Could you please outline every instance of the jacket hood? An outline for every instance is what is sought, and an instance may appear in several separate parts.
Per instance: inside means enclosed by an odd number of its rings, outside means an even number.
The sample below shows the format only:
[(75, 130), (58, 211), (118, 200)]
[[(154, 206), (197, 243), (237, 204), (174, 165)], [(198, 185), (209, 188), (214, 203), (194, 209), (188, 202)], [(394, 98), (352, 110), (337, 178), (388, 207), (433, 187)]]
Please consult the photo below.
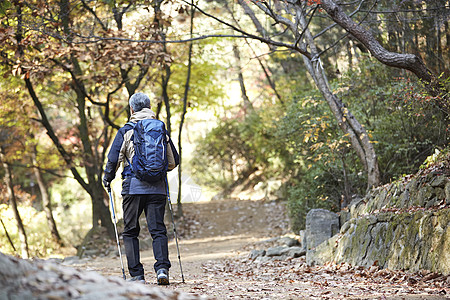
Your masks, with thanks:
[(141, 120), (148, 119), (154, 119), (156, 118), (156, 114), (149, 108), (145, 108), (141, 110), (132, 114), (129, 121), (135, 123)]

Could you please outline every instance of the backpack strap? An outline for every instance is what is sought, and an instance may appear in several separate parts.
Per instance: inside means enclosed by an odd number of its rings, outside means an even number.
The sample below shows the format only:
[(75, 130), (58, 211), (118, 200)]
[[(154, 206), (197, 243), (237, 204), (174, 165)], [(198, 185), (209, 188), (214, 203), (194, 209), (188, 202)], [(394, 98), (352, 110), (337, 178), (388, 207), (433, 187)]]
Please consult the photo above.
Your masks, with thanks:
[[(133, 131), (134, 129), (136, 125), (137, 124), (132, 122), (128, 122), (123, 126), (128, 125), (130, 125), (132, 128)], [(133, 174), (133, 168), (131, 163), (126, 155), (126, 152), (125, 155), (124, 154), (126, 160), (128, 163)], [(134, 132), (132, 136), (131, 134), (130, 141), (133, 139)]]
[(123, 126), (128, 125), (132, 126), (133, 130), (134, 128), (135, 127), (137, 123), (132, 122), (128, 122)]

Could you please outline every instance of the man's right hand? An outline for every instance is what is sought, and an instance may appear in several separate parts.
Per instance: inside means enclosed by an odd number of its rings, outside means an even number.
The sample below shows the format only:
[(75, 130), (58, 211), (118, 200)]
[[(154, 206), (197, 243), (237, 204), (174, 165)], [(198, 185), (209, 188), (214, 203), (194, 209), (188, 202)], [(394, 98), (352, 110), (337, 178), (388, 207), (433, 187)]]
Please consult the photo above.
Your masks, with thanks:
[(106, 189), (109, 189), (110, 187), (111, 182), (110, 182), (105, 179), (103, 179), (103, 184)]

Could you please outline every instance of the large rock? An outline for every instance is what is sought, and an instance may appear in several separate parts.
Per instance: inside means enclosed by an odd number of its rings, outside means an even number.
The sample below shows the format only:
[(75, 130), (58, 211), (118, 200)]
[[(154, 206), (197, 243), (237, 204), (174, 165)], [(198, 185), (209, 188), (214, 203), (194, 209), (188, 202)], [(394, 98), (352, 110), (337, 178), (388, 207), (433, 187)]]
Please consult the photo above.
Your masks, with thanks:
[(163, 289), (133, 282), (127, 282), (119, 277), (113, 277), (107, 278), (95, 272), (89, 271), (79, 271), (72, 268), (61, 266), (57, 264), (44, 261), (31, 261), (19, 259), (0, 253), (0, 299), (57, 299), (61, 300), (70, 299), (80, 299), (91, 300), (107, 299), (111, 300), (134, 299), (154, 299), (163, 300), (167, 299), (182, 300), (187, 300), (208, 299), (207, 297), (192, 295), (185, 293)]
[(302, 250), (306, 253), (306, 234), (305, 230), (300, 230), (299, 234), (299, 238)]
[(309, 265), (311, 259), (314, 254), (316, 247), (336, 234), (339, 230), (339, 217), (337, 214), (324, 209), (313, 209), (308, 212), (306, 219), (306, 229), (305, 233), (306, 245), (306, 260)]
[(283, 246), (279, 246), (275, 247), (268, 248), (265, 255), (269, 257), (280, 256), (281, 256), (285, 254), (289, 251), (289, 247)]

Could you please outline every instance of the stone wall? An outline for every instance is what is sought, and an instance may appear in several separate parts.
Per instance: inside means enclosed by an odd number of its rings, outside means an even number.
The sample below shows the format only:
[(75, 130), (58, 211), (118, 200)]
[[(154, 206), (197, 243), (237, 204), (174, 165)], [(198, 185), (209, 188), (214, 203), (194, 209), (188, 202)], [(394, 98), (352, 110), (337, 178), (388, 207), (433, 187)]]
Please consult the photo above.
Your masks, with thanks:
[(400, 181), (380, 187), (371, 191), (362, 199), (352, 202), (349, 211), (341, 213), (341, 228), (339, 233), (316, 247), (311, 253), (307, 253), (307, 261), (311, 264), (322, 264), (328, 261), (337, 263), (346, 262), (353, 265), (368, 266), (376, 265), (385, 268), (415, 271), (423, 269), (450, 275), (450, 177), (442, 170), (437, 169), (433, 171), (424, 170), (413, 176), (407, 176)]

